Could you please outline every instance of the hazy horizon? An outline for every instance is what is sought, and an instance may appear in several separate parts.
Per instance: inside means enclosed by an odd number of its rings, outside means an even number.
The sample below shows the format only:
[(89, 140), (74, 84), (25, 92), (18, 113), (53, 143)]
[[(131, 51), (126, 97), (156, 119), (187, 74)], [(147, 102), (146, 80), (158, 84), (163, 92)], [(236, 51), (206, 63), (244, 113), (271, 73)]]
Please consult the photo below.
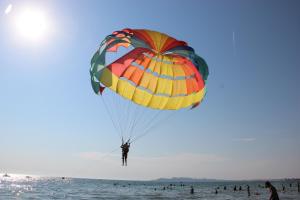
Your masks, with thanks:
[[(33, 174), (28, 174), (8, 173), (2, 173), (1, 171), (0, 176), (1, 179), (5, 174), (9, 175), (9, 177), (14, 178), (18, 178), (22, 179), (27, 178), (61, 178), (84, 179), (100, 180), (104, 180), (129, 181), (151, 181), (166, 182), (174, 180), (177, 180), (174, 182), (203, 182), (201, 181), (208, 182), (216, 182), (223, 181), (227, 182), (236, 181), (250, 181), (248, 182), (255, 181), (267, 181), (265, 180), (272, 181), (295, 180), (300, 180), (300, 178), (294, 177), (284, 177), (275, 179), (271, 178), (251, 179), (221, 179), (205, 177), (176, 177), (159, 177), (151, 179), (112, 179), (108, 178), (104, 179), (99, 177), (87, 177), (81, 176), (83, 177), (69, 176), (57, 176), (53, 175)], [(179, 181), (182, 180), (184, 181)]]

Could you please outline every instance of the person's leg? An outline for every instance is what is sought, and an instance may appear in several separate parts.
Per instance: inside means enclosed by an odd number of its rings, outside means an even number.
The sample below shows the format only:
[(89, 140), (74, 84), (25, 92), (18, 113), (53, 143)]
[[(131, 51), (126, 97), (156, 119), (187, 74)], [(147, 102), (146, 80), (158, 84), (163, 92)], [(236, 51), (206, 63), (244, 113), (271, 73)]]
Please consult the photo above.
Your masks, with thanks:
[(127, 154), (125, 154), (125, 164), (127, 167)]

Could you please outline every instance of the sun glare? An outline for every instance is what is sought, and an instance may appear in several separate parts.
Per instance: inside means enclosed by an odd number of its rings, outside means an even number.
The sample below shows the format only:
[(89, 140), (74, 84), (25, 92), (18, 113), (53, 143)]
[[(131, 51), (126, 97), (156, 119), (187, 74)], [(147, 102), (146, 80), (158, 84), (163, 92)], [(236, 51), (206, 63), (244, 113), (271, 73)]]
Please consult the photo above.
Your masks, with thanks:
[(42, 39), (45, 35), (47, 31), (47, 21), (45, 16), (43, 12), (37, 9), (25, 9), (24, 11), (19, 13), (19, 15), (17, 15), (15, 25), (16, 23), (17, 33), (23, 37), (30, 40), (38, 40)]

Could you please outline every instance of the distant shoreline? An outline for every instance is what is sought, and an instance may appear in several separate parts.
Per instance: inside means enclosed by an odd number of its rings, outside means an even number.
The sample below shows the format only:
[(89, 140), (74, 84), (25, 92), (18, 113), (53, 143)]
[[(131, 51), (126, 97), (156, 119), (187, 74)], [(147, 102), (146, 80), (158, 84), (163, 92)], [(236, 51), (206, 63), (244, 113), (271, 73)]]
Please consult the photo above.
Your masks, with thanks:
[(139, 180), (131, 179), (133, 180), (125, 179), (120, 179), (100, 178), (80, 177), (59, 176), (36, 175), (30, 174), (26, 174), (6, 173), (0, 173), (0, 178), (5, 178), (4, 174), (6, 174), (12, 177), (17, 177), (24, 178), (28, 177), (35, 178), (39, 177), (46, 178), (60, 178), (83, 179), (97, 180), (118, 181), (126, 181), (147, 182), (174, 182), (178, 183), (181, 182), (190, 183), (188, 182), (194, 183), (198, 182), (199, 183), (220, 182), (252, 182), (259, 181), (257, 182), (269, 180), (270, 181), (300, 181), (300, 178), (280, 178), (274, 179), (270, 178), (262, 179), (230, 179), (232, 180), (224, 179), (220, 179), (200, 178), (180, 177), (165, 178), (161, 178), (145, 180)]

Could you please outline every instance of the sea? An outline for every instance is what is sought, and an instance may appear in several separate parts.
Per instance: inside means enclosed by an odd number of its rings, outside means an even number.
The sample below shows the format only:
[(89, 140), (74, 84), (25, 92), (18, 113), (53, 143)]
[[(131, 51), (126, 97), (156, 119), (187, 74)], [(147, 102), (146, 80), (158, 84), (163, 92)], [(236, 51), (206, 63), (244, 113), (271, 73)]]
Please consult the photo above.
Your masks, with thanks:
[[(229, 200), (233, 199), (240, 200), (244, 200), (269, 199), (269, 191), (263, 187), (264, 181), (223, 181), (201, 182), (170, 182), (148, 181), (103, 180), (99, 179), (90, 179), (59, 177), (55, 178), (31, 176), (19, 176), (3, 177), (1, 174), (0, 181), (0, 200), (29, 200), (40, 199), (44, 200), (63, 199), (71, 199), (88, 200), (92, 199), (115, 200), (127, 200), (170, 199), (174, 200), (178, 199), (182, 200), (187, 199), (218, 200)], [(293, 200), (300, 199), (300, 194), (297, 190), (296, 181), (286, 180), (284, 181), (270, 181), (277, 188), (280, 199)], [(250, 196), (248, 196), (247, 185), (250, 187)], [(194, 187), (194, 193), (191, 195), (191, 187)], [(282, 191), (284, 185), (286, 191)], [(233, 189), (236, 185), (237, 191)], [(241, 191), (239, 189), (241, 185)]]

